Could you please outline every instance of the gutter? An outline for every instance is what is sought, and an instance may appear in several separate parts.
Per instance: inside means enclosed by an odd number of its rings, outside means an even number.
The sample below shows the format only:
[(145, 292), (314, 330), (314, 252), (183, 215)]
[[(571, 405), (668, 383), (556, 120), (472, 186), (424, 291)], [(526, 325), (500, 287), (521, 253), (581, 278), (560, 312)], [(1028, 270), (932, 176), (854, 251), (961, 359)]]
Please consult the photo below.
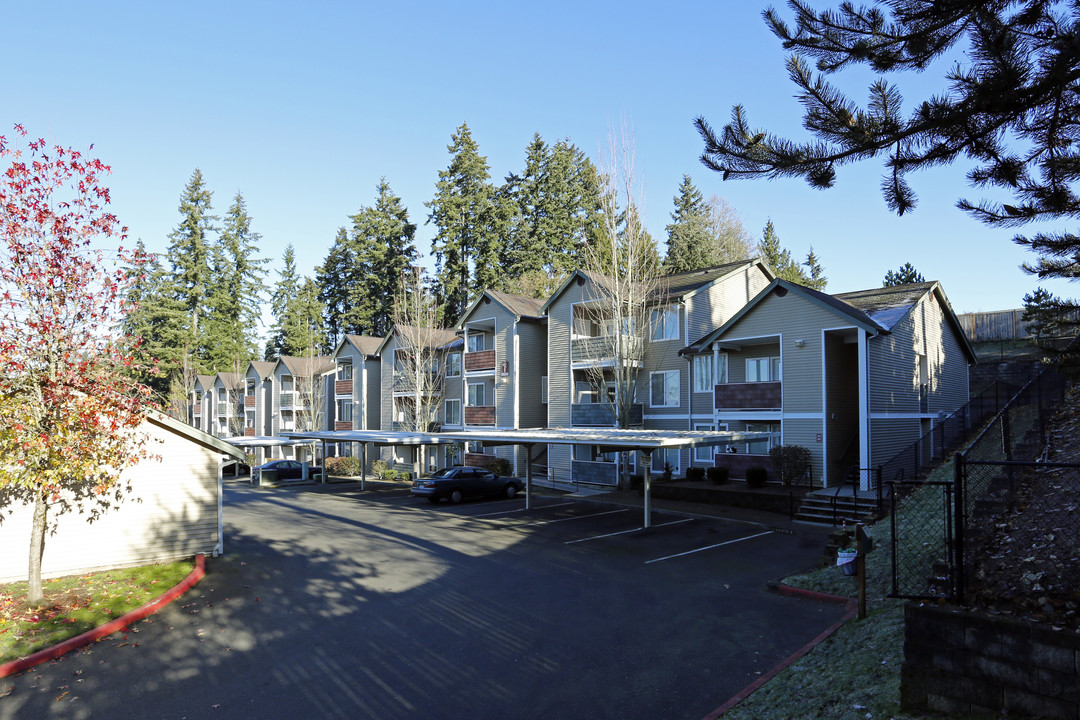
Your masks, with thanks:
[(223, 537), (223, 468), (225, 463), (225, 459), (221, 458), (218, 463), (217, 476), (217, 542), (212, 552), (212, 557), (218, 557), (223, 554), (224, 550)]

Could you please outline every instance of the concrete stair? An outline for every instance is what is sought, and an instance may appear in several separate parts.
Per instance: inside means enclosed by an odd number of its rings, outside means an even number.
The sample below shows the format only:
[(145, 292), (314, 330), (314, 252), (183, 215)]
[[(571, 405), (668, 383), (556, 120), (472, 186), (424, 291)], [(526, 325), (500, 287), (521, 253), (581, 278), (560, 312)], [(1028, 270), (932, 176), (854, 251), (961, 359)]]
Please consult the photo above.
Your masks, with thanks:
[(806, 494), (794, 516), (794, 520), (801, 522), (829, 526), (841, 526), (845, 521), (850, 525), (859, 522), (870, 522), (875, 519), (876, 509), (876, 499), (872, 497), (861, 497), (844, 494), (842, 490), (838, 497), (830, 492)]

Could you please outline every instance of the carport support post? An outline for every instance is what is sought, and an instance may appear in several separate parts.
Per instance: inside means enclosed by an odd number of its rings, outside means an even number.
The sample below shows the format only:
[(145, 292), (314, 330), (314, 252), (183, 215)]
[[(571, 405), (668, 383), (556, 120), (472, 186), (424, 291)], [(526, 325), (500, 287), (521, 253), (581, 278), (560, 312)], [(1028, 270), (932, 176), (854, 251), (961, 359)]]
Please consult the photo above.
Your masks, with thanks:
[(366, 478), (366, 471), (368, 451), (368, 443), (361, 443), (362, 462), (361, 465), (361, 480), (360, 489), (364, 490)]
[(647, 528), (651, 526), (651, 510), (650, 506), (651, 496), (650, 483), (651, 471), (651, 451), (643, 451), (643, 455), (644, 473), (643, 478), (644, 516), (643, 527)]
[(526, 470), (525, 499), (525, 508), (530, 510), (531, 504), (532, 474), (532, 466), (531, 461), (533, 444), (525, 442), (524, 446), (526, 453)]

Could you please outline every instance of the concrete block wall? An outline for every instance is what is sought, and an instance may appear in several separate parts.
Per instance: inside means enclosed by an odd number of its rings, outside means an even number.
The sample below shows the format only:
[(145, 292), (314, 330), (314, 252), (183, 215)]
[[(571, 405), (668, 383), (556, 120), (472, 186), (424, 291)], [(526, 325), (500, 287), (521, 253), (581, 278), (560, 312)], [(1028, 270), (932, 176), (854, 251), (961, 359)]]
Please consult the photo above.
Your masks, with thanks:
[(1004, 617), (966, 611), (956, 607), (910, 603), (905, 610), (905, 656), (901, 679), (901, 705), (905, 710), (923, 712), (986, 714), (1000, 717), (1004, 711), (1011, 716), (1080, 720), (1080, 634), (1070, 628), (1055, 630), (1050, 626), (1026, 622)]

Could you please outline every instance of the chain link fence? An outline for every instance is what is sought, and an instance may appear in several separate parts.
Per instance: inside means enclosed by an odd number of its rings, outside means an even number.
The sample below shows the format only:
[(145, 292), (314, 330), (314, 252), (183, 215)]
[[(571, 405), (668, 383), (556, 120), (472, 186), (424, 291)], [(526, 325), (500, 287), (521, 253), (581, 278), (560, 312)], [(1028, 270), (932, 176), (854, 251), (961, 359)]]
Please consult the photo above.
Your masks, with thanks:
[(1015, 498), (1018, 477), (1023, 467), (1033, 465), (1046, 448), (1046, 421), (1064, 397), (1065, 377), (1055, 369), (1047, 368), (1009, 399), (962, 453), (955, 453), (951, 462), (926, 479), (918, 477), (921, 470), (931, 464), (937, 465), (975, 429), (980, 427), (989, 413), (987, 399), (978, 400), (978, 411), (973, 412), (969, 402), (950, 430), (947, 418), (937, 438), (924, 438), (917, 443), (920, 455), (910, 450), (907, 459), (899, 456), (882, 467), (882, 480), (890, 485), (889, 506), (893, 528), (893, 596), (908, 598), (948, 598), (962, 603), (969, 578), (973, 577), (977, 547), (985, 547)]

